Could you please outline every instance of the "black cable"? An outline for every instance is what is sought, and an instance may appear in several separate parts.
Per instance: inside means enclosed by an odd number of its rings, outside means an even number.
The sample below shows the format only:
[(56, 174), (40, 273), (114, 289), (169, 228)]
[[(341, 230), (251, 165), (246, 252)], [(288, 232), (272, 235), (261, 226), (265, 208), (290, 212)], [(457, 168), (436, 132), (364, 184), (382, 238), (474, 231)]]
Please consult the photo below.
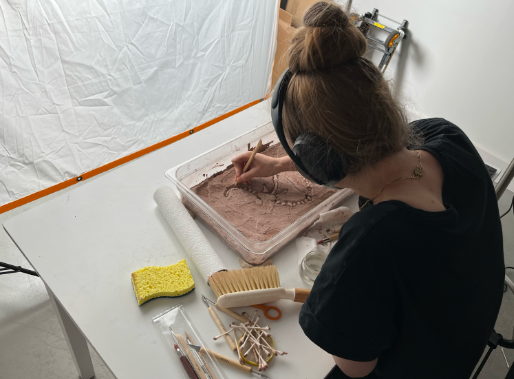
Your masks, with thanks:
[(0, 262), (0, 271), (1, 271), (0, 275), (5, 274), (7, 274), (19, 272), (39, 277), (39, 274), (35, 271), (27, 269), (25, 269), (19, 266), (15, 266), (2, 262)]
[[(513, 210), (514, 204), (514, 196), (513, 196), (511, 204), (509, 208), (504, 214), (500, 216), (500, 220), (502, 218), (509, 213), (512, 208)], [(513, 213), (514, 215), (514, 210)]]
[(484, 358), (483, 358), (472, 379), (477, 379), (485, 364), (492, 352), (494, 348), (491, 346), (489, 346), (489, 348)]

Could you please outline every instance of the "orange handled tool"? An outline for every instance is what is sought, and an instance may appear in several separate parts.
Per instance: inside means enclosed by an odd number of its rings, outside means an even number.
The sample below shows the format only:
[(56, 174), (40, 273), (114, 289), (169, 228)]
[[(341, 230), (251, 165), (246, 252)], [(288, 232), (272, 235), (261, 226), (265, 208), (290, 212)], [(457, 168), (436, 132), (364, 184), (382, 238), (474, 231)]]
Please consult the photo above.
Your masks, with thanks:
[[(258, 304), (256, 305), (251, 305), (251, 307), (255, 308), (260, 309), (262, 310), (265, 317), (271, 320), (277, 320), (281, 318), (282, 314), (279, 308), (274, 306), (268, 306), (264, 304)], [(277, 316), (273, 316), (268, 313), (269, 310), (273, 310), (277, 312)]]

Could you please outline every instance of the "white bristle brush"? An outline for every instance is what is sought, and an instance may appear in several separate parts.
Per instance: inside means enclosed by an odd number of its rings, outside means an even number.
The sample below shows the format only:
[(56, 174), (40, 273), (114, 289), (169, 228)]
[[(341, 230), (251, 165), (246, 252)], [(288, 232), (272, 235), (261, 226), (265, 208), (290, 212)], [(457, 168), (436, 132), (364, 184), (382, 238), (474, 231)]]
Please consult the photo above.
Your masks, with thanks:
[(221, 271), (214, 274), (209, 278), (209, 284), (218, 298), (217, 304), (222, 307), (227, 308), (252, 305), (272, 302), (283, 299), (304, 303), (311, 291), (307, 289), (297, 288), (287, 289), (280, 287), (280, 282), (278, 272), (275, 265), (266, 266), (235, 270), (227, 271)]

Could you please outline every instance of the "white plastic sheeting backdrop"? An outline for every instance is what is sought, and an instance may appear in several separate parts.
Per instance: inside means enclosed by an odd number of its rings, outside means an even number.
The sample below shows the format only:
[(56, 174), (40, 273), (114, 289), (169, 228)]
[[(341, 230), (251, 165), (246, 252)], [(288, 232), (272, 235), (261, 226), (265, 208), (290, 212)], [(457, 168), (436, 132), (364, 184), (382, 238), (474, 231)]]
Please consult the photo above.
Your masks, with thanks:
[(51, 0), (0, 0), (0, 118), (0, 206), (76, 176), (163, 140), (265, 96), (269, 89), (276, 39), (278, 0)]

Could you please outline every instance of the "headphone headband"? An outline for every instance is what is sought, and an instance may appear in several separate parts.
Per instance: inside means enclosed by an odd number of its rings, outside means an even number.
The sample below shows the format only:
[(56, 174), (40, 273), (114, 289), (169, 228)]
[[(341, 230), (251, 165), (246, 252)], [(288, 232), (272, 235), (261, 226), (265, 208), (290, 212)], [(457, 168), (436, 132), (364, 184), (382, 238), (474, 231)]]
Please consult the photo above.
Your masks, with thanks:
[(305, 167), (302, 162), (294, 153), (290, 148), (284, 133), (282, 119), (283, 105), (289, 84), (293, 75), (288, 68), (287, 68), (276, 83), (271, 102), (271, 110), (272, 122), (276, 133), (284, 149), (293, 162), (300, 173), (308, 179), (318, 184), (322, 185), (325, 184), (315, 177), (312, 176)]

